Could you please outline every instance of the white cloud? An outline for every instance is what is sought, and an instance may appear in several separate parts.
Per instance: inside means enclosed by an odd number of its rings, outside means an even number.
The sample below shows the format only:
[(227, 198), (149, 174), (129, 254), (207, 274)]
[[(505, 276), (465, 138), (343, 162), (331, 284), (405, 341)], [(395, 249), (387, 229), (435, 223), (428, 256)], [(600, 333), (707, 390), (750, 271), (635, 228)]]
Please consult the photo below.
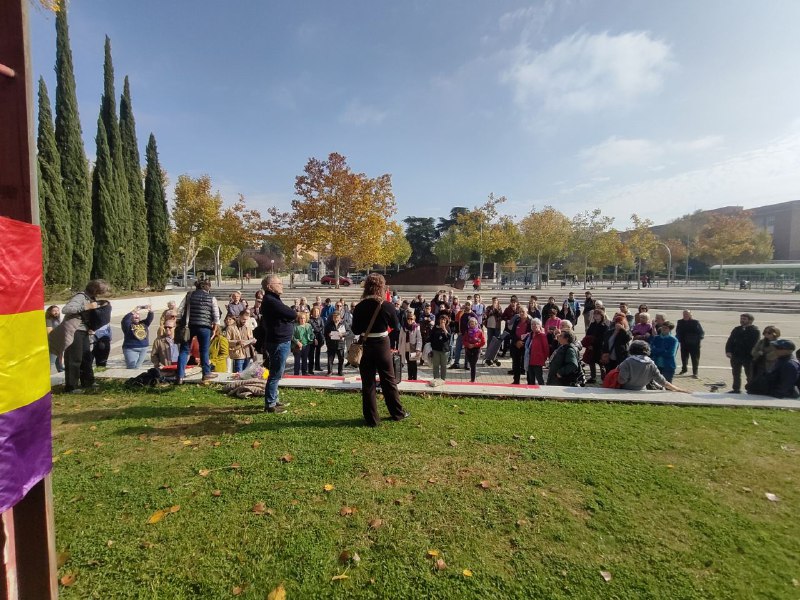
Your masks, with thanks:
[(740, 205), (746, 208), (798, 199), (800, 194), (800, 131), (796, 130), (785, 136), (771, 141), (763, 146), (713, 163), (708, 166), (682, 172), (671, 176), (645, 180), (632, 184), (608, 187), (592, 192), (590, 199), (577, 190), (569, 200), (576, 205), (600, 207), (605, 213), (618, 217), (618, 221), (626, 220), (630, 213), (635, 211), (652, 219), (657, 223), (663, 223), (698, 209), (707, 209), (730, 205)]
[(590, 171), (601, 171), (606, 169), (624, 167), (649, 167), (654, 170), (662, 170), (665, 166), (660, 162), (680, 159), (688, 154), (695, 155), (702, 152), (718, 148), (722, 145), (724, 139), (720, 136), (710, 135), (686, 141), (672, 141), (658, 142), (645, 139), (630, 139), (613, 136), (597, 145), (579, 151), (579, 157), (583, 162), (584, 168)]
[(526, 32), (540, 31), (552, 16), (556, 8), (556, 3), (552, 0), (547, 0), (538, 6), (531, 6), (504, 13), (499, 19), (498, 24), (501, 32), (506, 32), (521, 25)]
[(376, 107), (364, 104), (356, 99), (350, 101), (341, 115), (339, 119), (342, 123), (359, 126), (368, 125), (376, 125), (382, 123), (388, 115), (387, 111), (380, 110)]
[(647, 32), (627, 32), (619, 35), (576, 33), (542, 52), (535, 52), (525, 40), (518, 46), (511, 64), (501, 75), (502, 81), (512, 86), (516, 103), (523, 111), (536, 111), (541, 107), (554, 112), (590, 112), (610, 108), (631, 106), (643, 96), (660, 91), (666, 73), (675, 66), (669, 44), (654, 38)]

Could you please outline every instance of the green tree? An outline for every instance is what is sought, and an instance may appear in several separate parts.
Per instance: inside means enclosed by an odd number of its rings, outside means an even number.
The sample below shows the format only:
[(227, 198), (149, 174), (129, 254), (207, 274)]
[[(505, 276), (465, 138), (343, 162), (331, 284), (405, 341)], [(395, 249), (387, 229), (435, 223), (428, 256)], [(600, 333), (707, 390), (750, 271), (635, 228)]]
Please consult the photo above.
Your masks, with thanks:
[(406, 263), (412, 255), (412, 248), (404, 234), (401, 226), (397, 223), (393, 221), (388, 223), (385, 232), (380, 241), (380, 254), (376, 264), (384, 265), (384, 272), (386, 271), (386, 267), (392, 264), (396, 264), (399, 270), (400, 265)]
[(433, 252), (433, 247), (436, 241), (439, 237), (437, 231), (434, 218), (428, 217), (408, 217), (403, 221), (406, 225), (405, 236), (412, 250), (410, 261), (414, 266), (428, 264), (435, 262), (436, 258)]
[(192, 263), (202, 247), (216, 248), (216, 244), (222, 205), (222, 199), (218, 192), (212, 192), (211, 178), (207, 174), (194, 179), (188, 175), (180, 175), (175, 186), (175, 198), (171, 215), (175, 230), (172, 240), (174, 255), (180, 258), (184, 269)]
[(146, 214), (148, 246), (147, 265), (147, 279), (150, 285), (156, 289), (163, 289), (169, 277), (170, 270), (169, 219), (166, 198), (163, 183), (163, 175), (159, 160), (155, 137), (151, 132), (146, 150), (146, 167), (144, 191)]
[(569, 248), (578, 259), (583, 267), (583, 279), (585, 288), (589, 267), (603, 266), (613, 251), (614, 236), (608, 235), (609, 229), (613, 223), (613, 217), (604, 216), (599, 208), (574, 215), (572, 222), (572, 233)]
[(44, 79), (39, 78), (38, 135), (37, 144), (38, 152), (40, 225), (43, 239), (44, 277), (47, 284), (57, 284), (70, 286), (72, 282), (72, 244), (69, 215), (67, 210), (66, 199), (62, 185), (60, 158), (56, 145), (50, 103)]
[(130, 203), (131, 221), (131, 233), (132, 249), (136, 250), (132, 257), (132, 283), (134, 288), (142, 288), (146, 286), (148, 281), (148, 259), (149, 247), (147, 212), (145, 202), (139, 151), (131, 100), (129, 81), (127, 75), (124, 79), (123, 94), (120, 101), (120, 119), (119, 124), (123, 165)]
[[(131, 206), (123, 154), (122, 142), (116, 108), (114, 76), (110, 39), (106, 36), (105, 40), (104, 77), (104, 92), (101, 99), (100, 119), (105, 131), (111, 165), (111, 179), (104, 184), (111, 191), (114, 210), (118, 224), (115, 229), (114, 235), (119, 237), (113, 241), (120, 246), (121, 251), (118, 261), (118, 272), (115, 287), (129, 289), (133, 287), (133, 263), (138, 257), (138, 250), (132, 236)], [(98, 179), (93, 176), (93, 186)], [(93, 187), (93, 203), (96, 192)], [(95, 234), (99, 230), (95, 227)]]
[(519, 226), (521, 238), (522, 259), (536, 259), (538, 281), (541, 282), (541, 257), (546, 258), (548, 267), (548, 280), (549, 278), (549, 265), (557, 258), (563, 255), (570, 241), (571, 225), (569, 218), (550, 206), (546, 206), (538, 212), (534, 209), (522, 220)]
[(463, 264), (469, 261), (470, 257), (470, 252), (458, 244), (456, 227), (451, 227), (441, 235), (434, 245), (433, 250), (439, 264)]
[(91, 277), (94, 244), (92, 216), (92, 206), (88, 170), (77, 103), (75, 82), (68, 27), (66, 2), (62, 2), (56, 14), (56, 53), (55, 138), (60, 158), (62, 181), (70, 224), (72, 254), (68, 257), (72, 262), (72, 288), (82, 289)]
[(436, 227), (438, 236), (441, 236), (457, 224), (459, 215), (466, 214), (470, 210), (466, 207), (452, 207), (449, 214), (448, 218), (440, 217), (439, 222)]
[(117, 214), (118, 204), (115, 198), (116, 189), (112, 163), (106, 138), (106, 131), (102, 118), (98, 118), (98, 127), (96, 139), (97, 152), (92, 184), (92, 208), (95, 240), (92, 273), (92, 279), (101, 278), (105, 279), (115, 287), (125, 285), (128, 279), (120, 265), (125, 242), (118, 229), (121, 225)]
[(516, 229), (509, 218), (499, 216), (497, 207), (507, 200), (504, 196), (496, 197), (491, 192), (486, 203), (467, 212), (457, 215), (456, 234), (456, 243), (465, 249), (478, 255), (480, 276), (483, 275), (484, 260), (493, 260), (501, 254), (507, 261), (517, 247), (516, 240), (509, 237)]
[[(257, 249), (265, 238), (266, 221), (262, 217), (259, 211), (247, 208), (244, 197), (241, 193), (237, 202), (222, 213), (219, 222), (219, 231), (217, 236), (218, 246), (218, 253), (223, 249), (229, 249), (236, 257), (240, 281), (243, 286), (244, 253), (247, 249)], [(248, 268), (254, 268), (257, 264)]]
[(652, 231), (653, 222), (649, 219), (642, 219), (635, 213), (630, 217), (634, 227), (626, 231), (625, 239), (625, 243), (628, 247), (636, 259), (637, 273), (637, 289), (641, 287), (641, 276), (642, 262), (649, 260), (658, 244), (658, 239)]

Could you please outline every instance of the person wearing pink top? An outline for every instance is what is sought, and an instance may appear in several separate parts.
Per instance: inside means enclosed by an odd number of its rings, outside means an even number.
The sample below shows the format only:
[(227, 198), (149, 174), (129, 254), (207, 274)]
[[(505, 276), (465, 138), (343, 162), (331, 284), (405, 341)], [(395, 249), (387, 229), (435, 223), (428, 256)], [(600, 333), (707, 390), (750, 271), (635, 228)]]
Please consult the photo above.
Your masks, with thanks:
[(466, 331), (463, 335), (463, 346), (465, 350), (465, 358), (470, 370), (470, 382), (475, 382), (476, 376), (476, 367), (480, 352), (485, 342), (485, 338), (476, 318), (470, 317), (468, 321), (468, 326)]
[(532, 330), (529, 340), (529, 357), (527, 371), (527, 384), (532, 385), (536, 384), (544, 386), (543, 368), (550, 354), (549, 343), (540, 319), (534, 318), (531, 322)]

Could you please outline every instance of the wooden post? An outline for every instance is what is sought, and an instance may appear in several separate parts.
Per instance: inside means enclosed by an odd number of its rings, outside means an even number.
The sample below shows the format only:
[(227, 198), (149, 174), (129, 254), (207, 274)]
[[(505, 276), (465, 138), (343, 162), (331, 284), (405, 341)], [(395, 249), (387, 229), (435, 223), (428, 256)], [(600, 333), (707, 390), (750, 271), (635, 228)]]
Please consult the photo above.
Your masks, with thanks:
[[(33, 97), (27, 21), (29, 0), (5, 0), (2, 4), (3, 15), (0, 19), (0, 63), (4, 68), (0, 69), (0, 113), (3, 125), (0, 129), (0, 215), (26, 222), (39, 224), (36, 176), (36, 148), (34, 140)], [(56, 599), (58, 594), (56, 574), (55, 542), (52, 495), (49, 476), (39, 481), (17, 505), (3, 514), (0, 529), (0, 600)]]

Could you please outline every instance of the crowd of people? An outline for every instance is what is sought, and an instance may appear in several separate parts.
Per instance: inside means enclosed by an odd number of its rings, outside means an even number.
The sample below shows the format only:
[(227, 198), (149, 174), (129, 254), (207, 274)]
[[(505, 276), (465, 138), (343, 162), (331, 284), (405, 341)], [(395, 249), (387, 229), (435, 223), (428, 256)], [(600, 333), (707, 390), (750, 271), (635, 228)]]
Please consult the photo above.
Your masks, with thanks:
[[(480, 293), (468, 294), (462, 301), (456, 293), (440, 290), (428, 301), (420, 294), (408, 300), (392, 295), (380, 274), (366, 279), (361, 302), (299, 297), (289, 304), (282, 299), (282, 283), (277, 276), (265, 277), (252, 305), (236, 291), (223, 306), (210, 292), (210, 280), (199, 280), (178, 306), (172, 301), (160, 316), (156, 338), (150, 343), (149, 328), (155, 319), (151, 305), (138, 306), (122, 318), (123, 352), (127, 368), (141, 368), (148, 355), (153, 365), (164, 372), (174, 371), (176, 384), (183, 383), (187, 365), (200, 365), (204, 382), (216, 378), (220, 372), (242, 373), (251, 365), (262, 363), (269, 368), (265, 409), (282, 413), (277, 387), (290, 353), (294, 356), (294, 375), (344, 375), (348, 347), (366, 330), (373, 314), (377, 315), (364, 345), (372, 359), (358, 365), (363, 379), (378, 374), (384, 396), (393, 394), (389, 379), (397, 383), (402, 369), (412, 381), (419, 377), (419, 366), (430, 363), (434, 379), (446, 380), (449, 369), (468, 369), (471, 381), (476, 381), (478, 364), (492, 369), (503, 366), (499, 359), (510, 355), (512, 384), (575, 386), (597, 384), (628, 389), (663, 389), (685, 391), (673, 382), (676, 374), (697, 378), (704, 328), (687, 309), (675, 323), (641, 303), (633, 313), (625, 302), (611, 309), (589, 291), (579, 300), (572, 291), (560, 303), (551, 295), (542, 305), (535, 294), (524, 303), (514, 294), (504, 307), (497, 296), (485, 303)], [(69, 329), (73, 341), (63, 346), (51, 345), (51, 365), (66, 372), (67, 392), (93, 385), (92, 362), (104, 366), (110, 344), (110, 304), (98, 298), (109, 291), (104, 281), (93, 281), (61, 309), (52, 305), (46, 312), (48, 331)], [(783, 397), (798, 397), (797, 381), (800, 370), (793, 342), (781, 338), (779, 328), (769, 325), (760, 333), (751, 314), (743, 314), (725, 344), (733, 375), (732, 393), (741, 393), (743, 371), (748, 392)], [(374, 389), (364, 391), (364, 415), (368, 423), (376, 423)], [(390, 409), (394, 417), (402, 412), (399, 397)], [(381, 304), (367, 301), (379, 297)], [(579, 322), (584, 334), (578, 337)]]

